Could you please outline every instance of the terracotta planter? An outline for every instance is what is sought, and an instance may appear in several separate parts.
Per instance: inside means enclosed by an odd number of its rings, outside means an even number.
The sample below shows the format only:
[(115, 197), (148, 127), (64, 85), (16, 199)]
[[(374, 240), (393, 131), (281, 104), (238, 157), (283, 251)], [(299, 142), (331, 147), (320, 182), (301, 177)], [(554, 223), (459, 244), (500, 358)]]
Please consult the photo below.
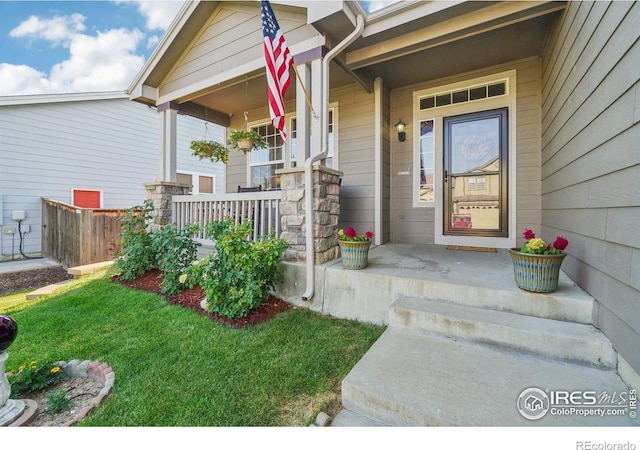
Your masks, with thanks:
[(367, 268), (368, 258), (368, 252), (371, 244), (371, 240), (363, 241), (345, 241), (339, 240), (338, 242), (340, 247), (343, 266), (348, 269), (353, 269), (355, 270)]
[(515, 281), (519, 288), (529, 291), (547, 293), (556, 290), (558, 283), (560, 267), (564, 258), (566, 257), (566, 253), (562, 252), (558, 254), (530, 254), (520, 252), (520, 249), (509, 249), (513, 264)]

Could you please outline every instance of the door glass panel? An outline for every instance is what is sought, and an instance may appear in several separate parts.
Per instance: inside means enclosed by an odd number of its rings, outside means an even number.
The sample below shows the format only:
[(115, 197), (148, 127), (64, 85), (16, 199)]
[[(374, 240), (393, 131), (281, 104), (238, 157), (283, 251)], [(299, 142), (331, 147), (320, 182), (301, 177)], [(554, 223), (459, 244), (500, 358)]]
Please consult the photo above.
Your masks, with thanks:
[(503, 236), (507, 234), (506, 187), (507, 174), (505, 170), (507, 154), (506, 137), (506, 109), (472, 114), (445, 119), (445, 234), (493, 236)]
[(434, 202), (434, 119), (420, 121), (420, 151), (419, 155), (420, 159), (420, 181), (419, 201), (424, 202)]

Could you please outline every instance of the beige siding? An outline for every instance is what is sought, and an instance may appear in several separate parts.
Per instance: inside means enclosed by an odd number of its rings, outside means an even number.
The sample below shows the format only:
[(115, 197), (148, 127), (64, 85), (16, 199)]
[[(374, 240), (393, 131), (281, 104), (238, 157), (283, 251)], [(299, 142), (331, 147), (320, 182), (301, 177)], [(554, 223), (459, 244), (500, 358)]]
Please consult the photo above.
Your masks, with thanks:
[(350, 85), (331, 92), (330, 99), (331, 103), (337, 102), (339, 109), (339, 122), (338, 129), (339, 153), (337, 169), (344, 173), (341, 186), (341, 202), (340, 227), (352, 226), (360, 233), (374, 229), (375, 190), (374, 185), (375, 180), (374, 137), (375, 96), (356, 85)]
[[(231, 77), (224, 77), (225, 72), (247, 64), (254, 65), (253, 70), (262, 68), (263, 50), (263, 38), (259, 3), (251, 4), (243, 4), (231, 2), (221, 2), (219, 6), (185, 53), (177, 62), (159, 88), (162, 97), (205, 81), (215, 80), (219, 83)], [(287, 39), (289, 47), (318, 35), (306, 22), (305, 14), (296, 14), (285, 11), (277, 11), (278, 22)]]
[(640, 371), (640, 354), (637, 350), (640, 345), (640, 242), (637, 231), (640, 220), (640, 121), (638, 94), (640, 90), (640, 5), (636, 2), (570, 2), (564, 15), (557, 21), (551, 42), (543, 60), (542, 114), (542, 233), (550, 239), (559, 234), (567, 236), (570, 242), (563, 270), (594, 297), (599, 303), (593, 322), (609, 337), (614, 346), (636, 371)]
[[(517, 95), (516, 122), (516, 187), (517, 191), (516, 204), (516, 229), (511, 232), (517, 234), (526, 227), (539, 228), (540, 219), (540, 63), (537, 59), (529, 59), (443, 79), (433, 80), (422, 84), (394, 90), (391, 99), (391, 110), (392, 122), (402, 118), (406, 123), (407, 139), (404, 143), (392, 138), (391, 186), (392, 190), (391, 215), (392, 232), (391, 237), (392, 242), (434, 243), (435, 212), (433, 208), (414, 208), (412, 199), (413, 191), (413, 145), (410, 138), (413, 133), (412, 125), (413, 111), (413, 91), (435, 87), (514, 69), (516, 70)], [(411, 171), (411, 175), (401, 174)]]

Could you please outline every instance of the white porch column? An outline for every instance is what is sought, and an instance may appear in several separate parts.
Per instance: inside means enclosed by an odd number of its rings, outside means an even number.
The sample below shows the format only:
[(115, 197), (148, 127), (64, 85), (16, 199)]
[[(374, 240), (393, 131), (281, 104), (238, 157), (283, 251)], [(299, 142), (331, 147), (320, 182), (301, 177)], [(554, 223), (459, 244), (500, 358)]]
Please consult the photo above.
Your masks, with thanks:
[(297, 66), (298, 73), (300, 78), (296, 80), (296, 109), (297, 131), (297, 146), (296, 150), (297, 166), (302, 167), (307, 158), (310, 156), (310, 140), (309, 136), (311, 127), (311, 122), (310, 109), (307, 102), (304, 89), (308, 89), (311, 85), (311, 73), (308, 64), (304, 63)]
[(322, 110), (325, 106), (322, 100), (322, 59), (316, 59), (311, 62), (311, 100), (315, 110), (316, 115), (311, 122), (310, 145), (310, 156), (318, 154), (322, 152), (322, 137), (324, 130), (322, 122)]
[(378, 77), (374, 82), (374, 109), (374, 134), (375, 138), (374, 143), (374, 160), (375, 164), (374, 185), (375, 196), (374, 213), (374, 245), (382, 245), (383, 225), (382, 220), (383, 198), (382, 194), (383, 174), (382, 145), (382, 124), (383, 118), (382, 93), (382, 79)]
[(160, 157), (159, 172), (159, 177), (161, 182), (177, 183), (177, 116), (178, 110), (170, 103), (166, 103), (158, 106), (157, 110), (161, 117)]

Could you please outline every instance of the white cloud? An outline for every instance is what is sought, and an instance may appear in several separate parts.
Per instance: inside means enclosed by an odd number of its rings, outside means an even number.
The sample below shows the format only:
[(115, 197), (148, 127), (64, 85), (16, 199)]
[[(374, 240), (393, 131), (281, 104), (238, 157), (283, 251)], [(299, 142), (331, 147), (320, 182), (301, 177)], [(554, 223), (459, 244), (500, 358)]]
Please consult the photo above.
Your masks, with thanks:
[(49, 83), (45, 74), (25, 65), (16, 65), (5, 63), (0, 63), (0, 95), (13, 95), (36, 94), (40, 94), (49, 92)]
[(49, 77), (52, 87), (56, 92), (81, 92), (122, 90), (126, 89), (144, 63), (144, 56), (134, 54), (137, 47), (144, 37), (143, 33), (138, 30), (113, 29), (103, 33), (98, 32), (97, 36), (77, 35), (73, 40), (70, 46), (70, 58), (53, 66)]
[(69, 16), (55, 16), (50, 19), (43, 19), (37, 16), (31, 16), (17, 27), (11, 30), (9, 34), (12, 37), (20, 37), (44, 39), (50, 41), (54, 44), (66, 44), (78, 33), (85, 30), (84, 22), (87, 18), (80, 13), (75, 13)]
[(165, 1), (155, 0), (128, 0), (132, 3), (137, 3), (138, 10), (146, 19), (146, 27), (151, 30), (159, 29), (160, 30), (166, 30), (173, 20), (182, 6), (185, 2), (181, 0), (169, 0)]
[[(83, 14), (76, 13), (68, 15), (56, 15), (49, 19), (33, 15), (10, 31), (10, 36), (16, 38), (38, 39), (47, 41), (53, 46), (62, 46), (69, 49), (68, 58), (54, 65), (48, 75), (26, 65), (0, 64), (0, 95), (16, 95), (125, 90), (143, 65), (144, 57), (136, 53), (139, 45), (144, 42), (148, 48), (154, 47), (161, 40), (158, 35), (147, 36), (138, 29), (112, 29), (98, 32), (94, 35), (86, 34), (85, 22), (87, 18)], [(116, 3), (135, 3), (139, 13), (144, 17), (147, 29), (165, 31), (185, 2), (181, 0), (157, 1), (137, 0), (116, 1)]]
[(160, 39), (160, 36), (156, 35), (152, 35), (154, 36), (150, 36), (147, 40), (147, 48), (155, 48), (155, 46), (159, 43)]

